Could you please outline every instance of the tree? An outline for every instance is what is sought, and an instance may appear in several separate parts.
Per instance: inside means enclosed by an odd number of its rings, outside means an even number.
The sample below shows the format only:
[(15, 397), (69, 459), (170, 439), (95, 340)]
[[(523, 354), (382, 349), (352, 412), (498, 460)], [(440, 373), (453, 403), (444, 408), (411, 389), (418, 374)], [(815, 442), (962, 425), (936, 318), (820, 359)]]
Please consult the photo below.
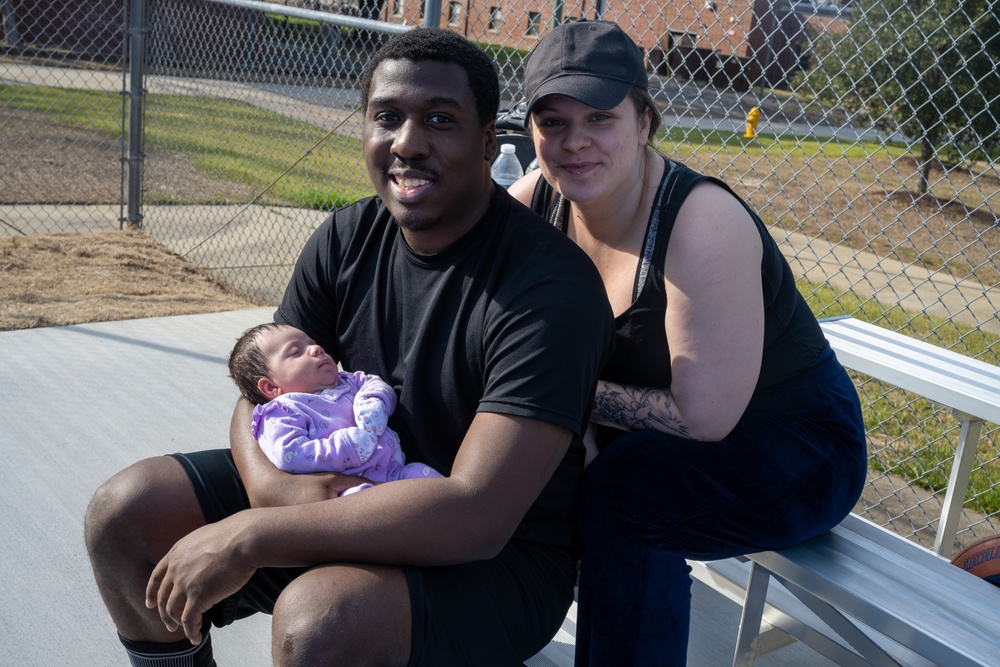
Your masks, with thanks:
[(920, 194), (927, 194), (931, 164), (942, 149), (956, 149), (961, 156), (980, 149), (994, 158), (1000, 146), (1000, 29), (999, 0), (855, 0), (844, 32), (827, 32), (814, 39), (811, 59), (815, 66), (805, 76), (805, 84), (827, 105), (838, 106), (867, 118), (879, 130), (898, 130), (909, 139), (920, 141)]

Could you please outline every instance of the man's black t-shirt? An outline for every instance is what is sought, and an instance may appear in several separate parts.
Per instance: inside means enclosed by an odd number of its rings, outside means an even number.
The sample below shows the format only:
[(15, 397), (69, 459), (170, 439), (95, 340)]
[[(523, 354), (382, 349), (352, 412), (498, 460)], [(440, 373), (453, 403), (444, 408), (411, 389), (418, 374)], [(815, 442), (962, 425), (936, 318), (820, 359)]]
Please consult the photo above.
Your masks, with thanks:
[(407, 246), (395, 222), (379, 198), (367, 198), (335, 212), (313, 235), (302, 252), (275, 319), (304, 330), (349, 369), (379, 375), (396, 389), (400, 402), (388, 425), (399, 433), (407, 460), (425, 462), (446, 475), (477, 411), (528, 417), (555, 424), (576, 434), (566, 457), (515, 533), (517, 539), (574, 550), (575, 515), (583, 452), (580, 437), (589, 413), (597, 376), (612, 347), (613, 320), (600, 277), (589, 258), (561, 233), (496, 187), (488, 211), (473, 229), (446, 250), (432, 256), (418, 255)]

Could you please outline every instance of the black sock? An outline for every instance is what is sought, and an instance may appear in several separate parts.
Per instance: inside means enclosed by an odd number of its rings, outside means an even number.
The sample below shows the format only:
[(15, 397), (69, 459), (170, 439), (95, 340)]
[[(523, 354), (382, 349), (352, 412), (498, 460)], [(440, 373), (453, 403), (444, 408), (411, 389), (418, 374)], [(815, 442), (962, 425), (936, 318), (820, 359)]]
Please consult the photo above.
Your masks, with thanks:
[(206, 632), (203, 636), (203, 640), (199, 645), (194, 645), (186, 639), (171, 643), (158, 643), (128, 640), (119, 635), (119, 639), (125, 648), (132, 667), (216, 667), (212, 651), (210, 635)]

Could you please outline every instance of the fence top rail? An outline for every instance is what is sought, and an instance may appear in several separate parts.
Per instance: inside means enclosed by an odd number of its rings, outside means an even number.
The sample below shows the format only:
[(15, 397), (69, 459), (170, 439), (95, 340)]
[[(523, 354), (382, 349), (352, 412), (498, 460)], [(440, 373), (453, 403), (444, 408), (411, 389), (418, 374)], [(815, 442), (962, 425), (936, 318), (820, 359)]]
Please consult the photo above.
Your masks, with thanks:
[(362, 18), (343, 14), (313, 10), (291, 6), (282, 5), (256, 0), (206, 0), (210, 2), (278, 15), (309, 20), (352, 28), (395, 34), (411, 31), (414, 26), (391, 23), (383, 21)]

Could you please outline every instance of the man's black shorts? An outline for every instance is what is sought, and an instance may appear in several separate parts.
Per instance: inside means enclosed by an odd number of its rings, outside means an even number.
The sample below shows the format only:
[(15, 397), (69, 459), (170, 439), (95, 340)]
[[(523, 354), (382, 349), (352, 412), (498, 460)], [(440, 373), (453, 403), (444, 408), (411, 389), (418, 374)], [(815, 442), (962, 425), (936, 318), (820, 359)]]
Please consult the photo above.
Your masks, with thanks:
[[(430, 567), (402, 566), (408, 581), (413, 620), (410, 666), (516, 666), (541, 649), (557, 631), (572, 600), (572, 591), (575, 579), (575, 563), (565, 555), (545, 548), (511, 541), (495, 559), (454, 566)], [(207, 522), (212, 523), (251, 506), (229, 450), (211, 450), (172, 456), (181, 463), (190, 478)], [(207, 619), (218, 628), (258, 612), (271, 614), (279, 594), (290, 581), (304, 572), (305, 568), (261, 568), (242, 589), (209, 610)]]

